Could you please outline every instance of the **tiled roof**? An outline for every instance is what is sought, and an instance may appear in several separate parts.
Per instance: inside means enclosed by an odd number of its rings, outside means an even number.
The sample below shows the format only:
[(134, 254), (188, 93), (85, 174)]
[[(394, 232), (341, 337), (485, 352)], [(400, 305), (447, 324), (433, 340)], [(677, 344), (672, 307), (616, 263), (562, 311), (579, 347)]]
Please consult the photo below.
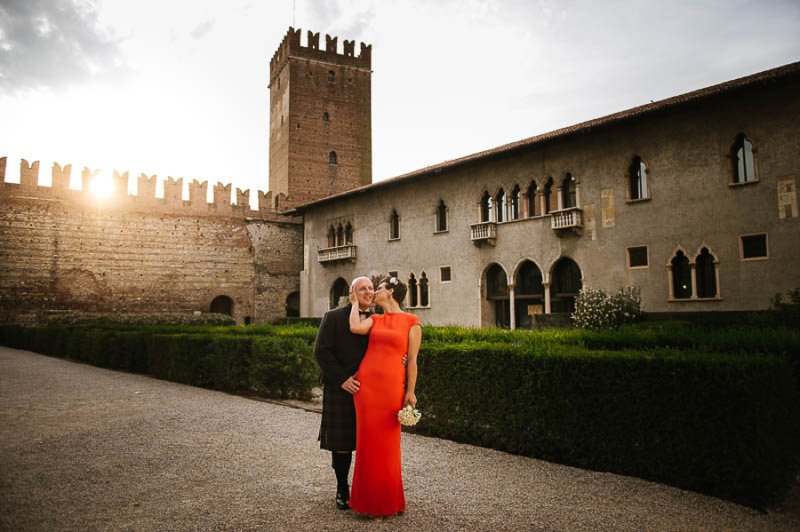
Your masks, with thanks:
[(577, 133), (586, 132), (599, 127), (621, 122), (645, 115), (712, 97), (737, 90), (771, 82), (800, 73), (800, 61), (751, 75), (630, 109), (518, 141), (426, 167), (398, 176), (333, 195), (298, 206), (290, 212), (302, 213), (309, 208), (352, 196), (391, 187), (462, 165), (510, 152)]

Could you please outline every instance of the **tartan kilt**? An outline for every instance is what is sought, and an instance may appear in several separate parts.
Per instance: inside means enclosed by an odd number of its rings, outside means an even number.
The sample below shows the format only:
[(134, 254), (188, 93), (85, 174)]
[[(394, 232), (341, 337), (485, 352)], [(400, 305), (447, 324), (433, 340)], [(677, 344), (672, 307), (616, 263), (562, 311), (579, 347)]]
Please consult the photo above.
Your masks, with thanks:
[(320, 448), (332, 451), (354, 451), (356, 446), (356, 420), (353, 395), (334, 385), (325, 384), (323, 388), (323, 403), (321, 423), (318, 439), (320, 443)]

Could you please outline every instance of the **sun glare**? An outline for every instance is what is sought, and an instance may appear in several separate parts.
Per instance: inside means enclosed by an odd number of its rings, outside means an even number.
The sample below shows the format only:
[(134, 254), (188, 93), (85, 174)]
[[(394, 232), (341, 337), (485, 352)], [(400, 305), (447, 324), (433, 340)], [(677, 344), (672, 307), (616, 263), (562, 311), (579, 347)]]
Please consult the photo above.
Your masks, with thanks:
[(93, 179), (90, 188), (92, 194), (98, 198), (106, 198), (111, 196), (114, 191), (114, 187), (112, 181), (106, 177), (98, 176)]

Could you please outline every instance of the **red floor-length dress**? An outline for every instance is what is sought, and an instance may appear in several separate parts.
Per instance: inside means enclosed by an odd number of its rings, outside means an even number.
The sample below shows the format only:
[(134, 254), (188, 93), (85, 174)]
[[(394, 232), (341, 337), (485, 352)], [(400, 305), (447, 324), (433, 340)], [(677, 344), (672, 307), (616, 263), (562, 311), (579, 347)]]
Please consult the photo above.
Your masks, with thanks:
[(419, 323), (419, 317), (404, 313), (389, 313), (381, 315), (373, 315), (368, 348), (357, 373), (360, 389), (354, 396), (356, 415), (356, 456), (350, 503), (350, 507), (360, 513), (372, 515), (392, 515), (405, 510), (405, 500), (401, 469), (401, 427), (396, 414), (403, 406), (406, 370), (402, 362), (403, 355), (407, 353), (409, 332), (412, 326)]

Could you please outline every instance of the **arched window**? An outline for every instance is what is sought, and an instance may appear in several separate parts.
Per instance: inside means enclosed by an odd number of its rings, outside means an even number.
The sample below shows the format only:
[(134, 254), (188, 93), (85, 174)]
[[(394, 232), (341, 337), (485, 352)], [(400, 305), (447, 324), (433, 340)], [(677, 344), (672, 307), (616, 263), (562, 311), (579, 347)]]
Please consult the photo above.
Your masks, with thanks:
[(349, 284), (343, 278), (339, 278), (333, 283), (330, 294), (330, 300), (329, 304), (331, 309), (347, 304), (349, 297)]
[(527, 191), (528, 213), (529, 217), (534, 217), (540, 214), (538, 211), (541, 209), (537, 206), (538, 200), (536, 192), (537, 192), (537, 185), (535, 181), (531, 181), (530, 185), (528, 187)]
[(501, 266), (495, 263), (490, 266), (486, 272), (486, 297), (494, 314), (494, 319), (493, 324), (499, 327), (507, 328), (510, 327), (510, 304), (507, 275)]
[(399, 225), (399, 216), (396, 210), (392, 210), (390, 217), (390, 239), (396, 239), (400, 238)]
[(488, 192), (484, 192), (483, 197), (482, 195), (480, 204), (481, 214), (480, 222), (488, 222), (492, 220), (492, 199)]
[(506, 193), (502, 187), (495, 196), (496, 212), (496, 221), (498, 223), (507, 221), (506, 204)]
[(343, 227), (340, 223), (337, 228), (336, 246), (342, 246), (345, 244), (344, 235), (344, 231)]
[(544, 202), (544, 214), (549, 214), (552, 210), (552, 203), (551, 199), (552, 193), (552, 187), (554, 182), (552, 177), (549, 177), (544, 186), (543, 192)]
[(582, 284), (581, 280), (582, 276), (581, 271), (576, 262), (567, 257), (562, 257), (555, 265), (552, 272), (551, 293), (551, 312), (556, 313), (570, 313), (574, 311), (575, 299), (579, 292)]
[(338, 164), (337, 159), (337, 155), (335, 151), (331, 151), (329, 154), (329, 164), (332, 165), (336, 165)]
[(439, 204), (437, 208), (436, 217), (436, 231), (439, 232), (443, 231), (447, 231), (448, 226), (448, 222), (447, 218), (448, 210), (443, 200), (440, 200)]
[(230, 297), (223, 295), (215, 297), (210, 306), (210, 312), (213, 313), (224, 314), (232, 316), (233, 305), (233, 301)]
[(417, 281), (415, 275), (412, 273), (410, 273), (407, 285), (408, 290), (409, 302), (409, 306), (413, 308), (418, 306), (418, 300)]
[(717, 290), (715, 266), (715, 259), (706, 247), (703, 247), (700, 253), (695, 260), (695, 264), (697, 287), (697, 297), (702, 298), (712, 298), (717, 296)]
[(420, 276), (419, 283), (419, 302), (421, 307), (429, 307), (429, 281), (426, 273), (423, 271)]
[(329, 83), (330, 81), (331, 83), (335, 81), (335, 72), (329, 69), (327, 77)]
[(649, 198), (648, 177), (649, 171), (644, 161), (637, 154), (633, 159), (629, 169), (629, 196), (631, 200), (645, 199)]
[(510, 194), (509, 207), (509, 216), (510, 220), (515, 220), (519, 219), (520, 215), (520, 189), (519, 185), (515, 185), (512, 190)]
[(576, 181), (574, 177), (571, 173), (567, 172), (561, 185), (562, 209), (572, 208), (577, 206), (576, 199)]
[(732, 148), (731, 158), (733, 167), (733, 183), (741, 183), (752, 182), (757, 180), (755, 159), (755, 150), (752, 143), (744, 134), (740, 133), (736, 138)]
[(691, 297), (692, 293), (692, 288), (691, 269), (688, 257), (679, 249), (671, 261), (671, 268), (673, 295), (674, 299), (687, 299)]
[(328, 247), (335, 247), (336, 245), (336, 232), (333, 226), (334, 225), (331, 225), (328, 230), (327, 239)]
[(348, 222), (346, 226), (345, 227), (345, 244), (351, 245), (353, 242), (353, 230), (352, 225)]
[(329, 122), (330, 118), (329, 119), (329, 114), (326, 110), (323, 114), (322, 118), (324, 122)]
[(290, 293), (287, 297), (285, 305), (286, 313), (286, 317), (300, 317), (300, 296), (299, 292), (295, 291)]

